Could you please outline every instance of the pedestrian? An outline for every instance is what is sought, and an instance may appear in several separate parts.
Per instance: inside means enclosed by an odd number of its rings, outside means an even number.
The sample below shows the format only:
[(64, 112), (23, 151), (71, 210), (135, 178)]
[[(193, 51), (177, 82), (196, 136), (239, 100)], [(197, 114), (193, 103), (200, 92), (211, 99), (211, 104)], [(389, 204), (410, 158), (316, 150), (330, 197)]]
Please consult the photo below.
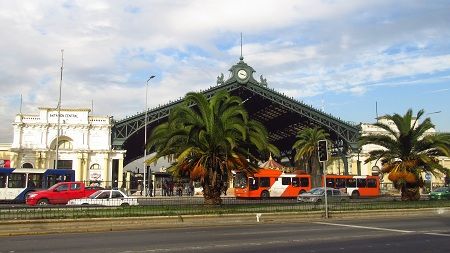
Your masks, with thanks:
[(152, 197), (153, 197), (153, 180), (150, 180), (148, 189), (149, 191), (149, 196)]
[(139, 182), (137, 187), (137, 191), (141, 193), (140, 194), (142, 197), (142, 193), (143, 191), (141, 182)]
[(173, 181), (169, 181), (169, 186), (168, 184), (169, 188), (169, 196), (174, 196), (174, 183)]
[(162, 187), (162, 194), (163, 196), (167, 196), (168, 191), (168, 187), (167, 182), (166, 180), (163, 180)]

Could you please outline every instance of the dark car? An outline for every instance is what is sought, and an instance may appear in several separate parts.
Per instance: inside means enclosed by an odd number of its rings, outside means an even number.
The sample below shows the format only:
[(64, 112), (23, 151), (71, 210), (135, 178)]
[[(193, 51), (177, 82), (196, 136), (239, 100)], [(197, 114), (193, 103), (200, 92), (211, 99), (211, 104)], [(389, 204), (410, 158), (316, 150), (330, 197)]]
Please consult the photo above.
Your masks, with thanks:
[[(297, 200), (299, 202), (312, 202), (317, 203), (324, 202), (325, 200), (325, 192), (323, 187), (317, 187), (319, 188), (314, 188), (307, 192), (302, 194), (298, 195)], [(327, 188), (327, 200), (331, 202), (337, 202), (348, 201), (350, 197), (350, 196), (345, 193), (342, 192), (338, 189), (331, 188)]]
[(430, 200), (435, 200), (450, 199), (450, 187), (438, 187), (440, 188), (436, 188), (435, 190), (431, 192), (429, 196), (430, 196)]

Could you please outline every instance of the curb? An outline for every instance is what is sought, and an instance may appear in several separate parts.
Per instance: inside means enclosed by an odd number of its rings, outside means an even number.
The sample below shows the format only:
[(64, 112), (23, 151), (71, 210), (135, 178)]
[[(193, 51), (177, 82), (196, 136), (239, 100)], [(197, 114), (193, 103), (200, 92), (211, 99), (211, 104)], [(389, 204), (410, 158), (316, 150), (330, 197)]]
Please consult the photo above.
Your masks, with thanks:
[[(29, 220), (19, 221), (2, 221), (2, 228), (0, 232), (0, 236), (36, 235), (43, 234), (97, 232), (116, 231), (154, 229), (177, 228), (190, 227), (213, 226), (252, 225), (262, 223), (283, 223), (287, 222), (294, 223), (316, 221), (325, 219), (323, 210), (305, 213), (296, 212), (280, 213), (260, 213), (238, 214), (212, 215), (153, 216), (147, 217), (130, 217), (108, 218), (76, 219)], [(376, 210), (329, 212), (329, 219), (338, 220), (363, 219), (404, 216), (416, 217), (433, 216), (450, 216), (450, 208), (445, 208), (404, 209), (384, 210)]]

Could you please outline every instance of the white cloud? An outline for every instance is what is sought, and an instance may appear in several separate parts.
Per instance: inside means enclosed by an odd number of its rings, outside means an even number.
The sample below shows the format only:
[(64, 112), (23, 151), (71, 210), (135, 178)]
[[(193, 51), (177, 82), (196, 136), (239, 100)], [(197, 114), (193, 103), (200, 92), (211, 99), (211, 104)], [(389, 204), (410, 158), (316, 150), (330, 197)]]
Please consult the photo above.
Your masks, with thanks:
[[(64, 1), (4, 1), (0, 3), (0, 53), (0, 87), (6, 100), (0, 101), (0, 120), (6, 124), (0, 124), (0, 142), (12, 142), (12, 128), (10, 124), (19, 110), (20, 94), (23, 94), (23, 111), (34, 114), (39, 106), (56, 106), (61, 58), (60, 50), (64, 49), (63, 105), (89, 107), (94, 100), (94, 113), (120, 118), (143, 111), (146, 76), (151, 74), (158, 75), (151, 83), (149, 106), (157, 106), (179, 98), (189, 91), (203, 90), (215, 84), (216, 78), (221, 73), (227, 74), (229, 67), (237, 62), (240, 52), (240, 33), (243, 32), (245, 61), (256, 69), (257, 80), (262, 73), (266, 77), (270, 87), (301, 100), (305, 98), (334, 93), (363, 96), (369, 90), (391, 85), (414, 85), (424, 79), (443, 81), (433, 76), (450, 71), (450, 59), (448, 2), (436, 1), (432, 4), (415, 1), (298, 1), (291, 0), (169, 1)], [(399, 47), (399, 52), (387, 53), (390, 49)]]

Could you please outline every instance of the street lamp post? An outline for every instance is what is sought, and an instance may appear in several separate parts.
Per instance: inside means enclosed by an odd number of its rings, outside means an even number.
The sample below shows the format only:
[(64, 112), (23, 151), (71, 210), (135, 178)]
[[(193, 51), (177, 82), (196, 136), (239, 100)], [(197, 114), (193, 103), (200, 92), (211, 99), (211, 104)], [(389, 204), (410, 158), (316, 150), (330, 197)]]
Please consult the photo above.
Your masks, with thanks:
[(143, 161), (144, 167), (143, 182), (143, 186), (144, 196), (147, 196), (146, 179), (146, 172), (147, 168), (146, 163), (146, 159), (147, 151), (146, 153), (147, 135), (147, 114), (148, 110), (147, 101), (148, 95), (147, 97), (148, 91), (148, 82), (156, 76), (153, 75), (151, 76), (150, 76), (146, 83), (146, 87), (145, 106), (145, 110), (144, 129), (144, 157)]

